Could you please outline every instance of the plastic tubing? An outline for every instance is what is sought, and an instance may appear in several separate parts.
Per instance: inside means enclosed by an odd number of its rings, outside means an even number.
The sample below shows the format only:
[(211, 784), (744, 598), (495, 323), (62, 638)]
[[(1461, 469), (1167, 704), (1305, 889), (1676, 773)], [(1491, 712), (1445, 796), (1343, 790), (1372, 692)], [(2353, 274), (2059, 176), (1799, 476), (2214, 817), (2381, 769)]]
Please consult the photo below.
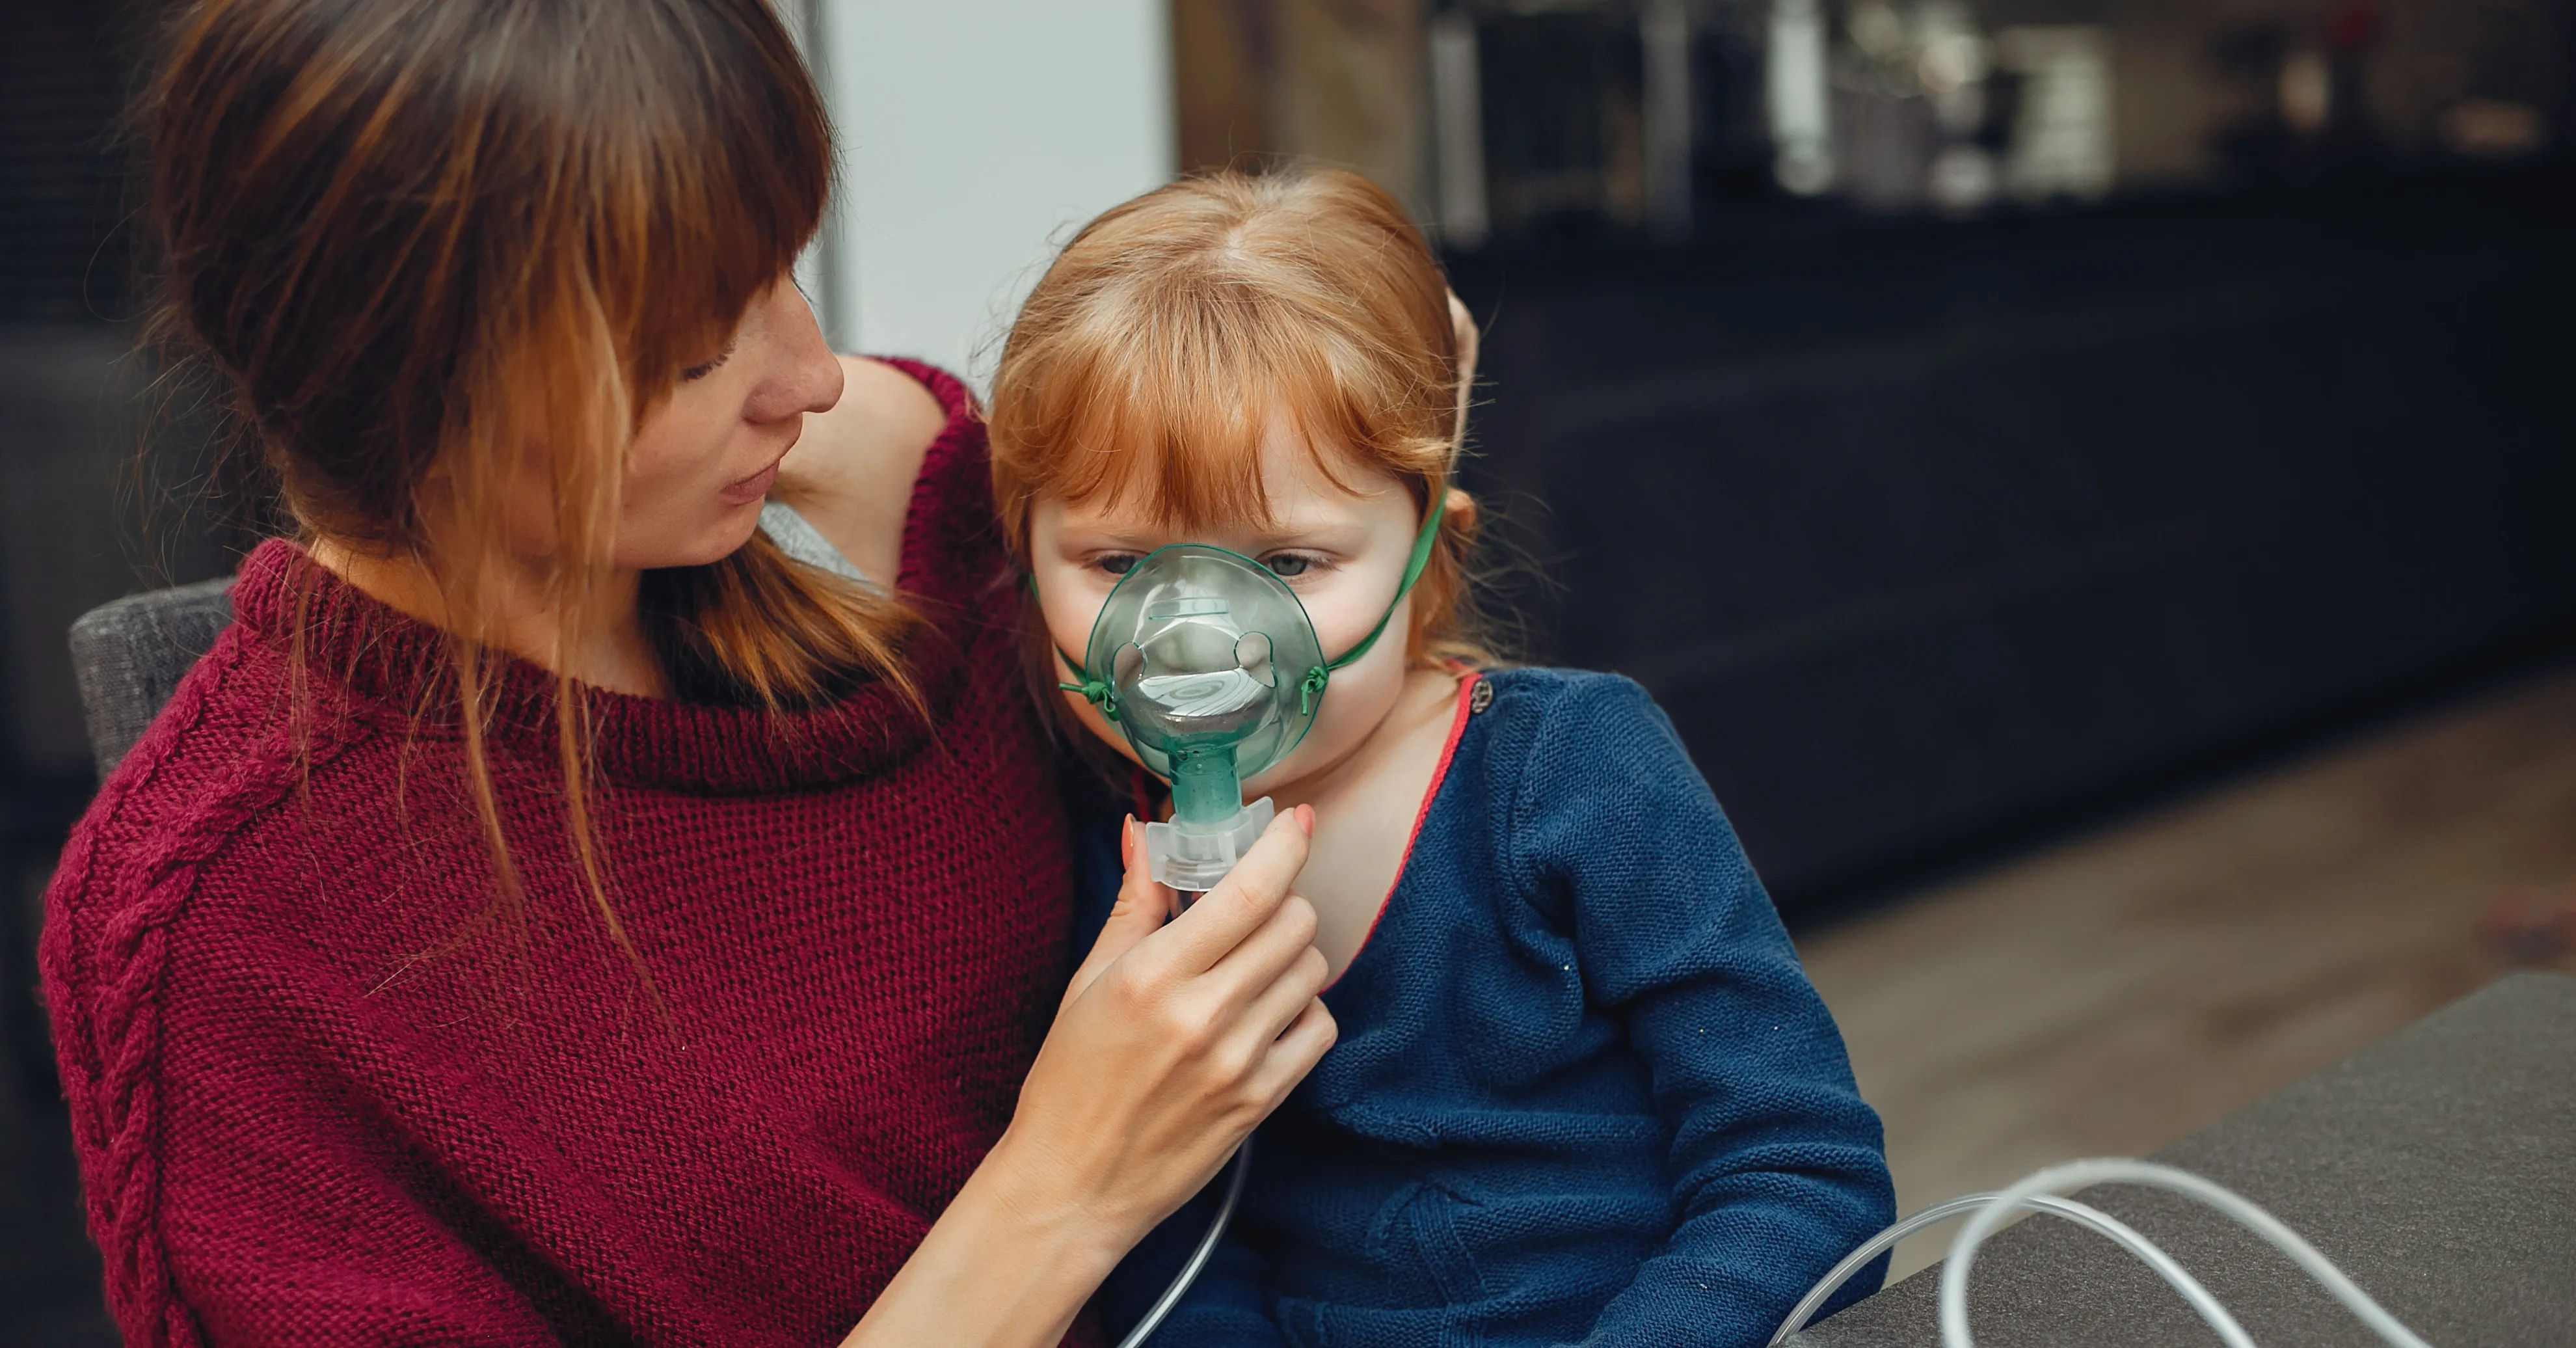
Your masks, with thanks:
[[(2104, 1183), (2124, 1183), (2164, 1189), (2194, 1199), (2229, 1216), (2288, 1256), (2384, 1341), (2399, 1348), (2430, 1348), (2423, 1339), (2398, 1321), (2293, 1230), (2250, 1201), (2210, 1181), (2178, 1169), (2137, 1160), (2113, 1159), (2081, 1160), (2041, 1170), (1989, 1199), (1956, 1237), (1943, 1270), (1940, 1286), (1940, 1321), (1945, 1348), (1974, 1348), (1967, 1317), (1967, 1277), (1978, 1248), (2014, 1209), (2041, 1195), (2052, 1195)], [(2167, 1269), (2172, 1260), (2148, 1260), (2178, 1291), (2184, 1288)]]
[(1251, 1138), (1247, 1137), (1238, 1147), (1232, 1158), (1233, 1172), (1216, 1216), (1188, 1261), (1134, 1329), (1119, 1343), (1118, 1348), (1141, 1348), (1175, 1307), (1211, 1258), (1237, 1206), (1247, 1180), (1252, 1148)]
[[(2033, 1194), (2020, 1198), (2010, 1206), (2066, 1218), (2108, 1237), (2151, 1266), (2186, 1298), (2229, 1348), (2255, 1348), (2252, 1340), (2238, 1322), (2196, 1279), (2137, 1231), (2092, 1207), (2050, 1194)], [(1849, 1279), (1899, 1240), (1934, 1224), (1996, 1204), (2007, 1196), (2002, 1192), (1988, 1192), (1957, 1198), (1913, 1214), (1878, 1233), (1835, 1266), (1796, 1305), (1769, 1341), (1769, 1348), (1775, 1348), (1806, 1327), (1809, 1320)]]

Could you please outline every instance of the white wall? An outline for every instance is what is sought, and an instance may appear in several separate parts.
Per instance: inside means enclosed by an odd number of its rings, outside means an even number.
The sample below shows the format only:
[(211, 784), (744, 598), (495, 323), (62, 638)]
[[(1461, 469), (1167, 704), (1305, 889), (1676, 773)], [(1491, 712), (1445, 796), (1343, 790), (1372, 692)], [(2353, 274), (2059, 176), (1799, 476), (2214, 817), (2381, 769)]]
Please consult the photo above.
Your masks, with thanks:
[(1175, 160), (1167, 0), (804, 0), (809, 40), (836, 126), (843, 171), (813, 277), (826, 330), (844, 351), (920, 356), (985, 383), (1003, 328), (1057, 244), (1090, 215), (1169, 179)]

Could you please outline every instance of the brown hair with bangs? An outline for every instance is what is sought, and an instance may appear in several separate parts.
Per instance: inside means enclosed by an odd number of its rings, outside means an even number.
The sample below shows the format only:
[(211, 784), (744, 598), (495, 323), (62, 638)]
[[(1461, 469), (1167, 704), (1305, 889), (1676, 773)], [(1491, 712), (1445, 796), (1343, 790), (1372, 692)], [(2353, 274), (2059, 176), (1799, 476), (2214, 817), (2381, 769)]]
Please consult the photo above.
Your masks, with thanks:
[(1488, 660), (1469, 600), (1468, 560), (1477, 527), (1474, 500), (1450, 485), (1466, 407), (1446, 281), (1435, 258), (1392, 196), (1349, 171), (1291, 169), (1259, 176), (1230, 171), (1184, 179), (1110, 209), (1073, 237), (1035, 287), (1009, 334), (994, 385), (989, 427), (997, 505), (1010, 543), (1026, 560), (1030, 511), (1038, 498), (1145, 500), (1158, 519), (1187, 528), (1270, 516), (1260, 474), (1260, 450), (1273, 417), (1284, 417), (1306, 437), (1328, 479), (1351, 466), (1387, 472), (1410, 486), (1420, 510), (1437, 498), (1447, 503), (1437, 541), (1414, 591), (1409, 658)]
[[(626, 455), (641, 419), (674, 389), (681, 369), (719, 347), (754, 298), (781, 278), (822, 217), (832, 155), (824, 111), (797, 54), (765, 0), (199, 0), (174, 18), (167, 59), (138, 109), (151, 154), (151, 209), (168, 268), (159, 335), (219, 373), (246, 442), (257, 445), (303, 535), (420, 564), (453, 620), (449, 682), (462, 721), (467, 785), (495, 864), (498, 900), (515, 915), (523, 898), (495, 802), (485, 747), (502, 501), (532, 456), (551, 478), (556, 549), (546, 582), (565, 642), (601, 613)], [(912, 619), (893, 601), (793, 562), (762, 535), (716, 564), (646, 573), (641, 609), (672, 690), (685, 697), (784, 710), (818, 703), (873, 675), (906, 687), (895, 652)], [(589, 815), (583, 698), (564, 674), (555, 699), (569, 826), (589, 889), (613, 937), (634, 955), (612, 906)]]

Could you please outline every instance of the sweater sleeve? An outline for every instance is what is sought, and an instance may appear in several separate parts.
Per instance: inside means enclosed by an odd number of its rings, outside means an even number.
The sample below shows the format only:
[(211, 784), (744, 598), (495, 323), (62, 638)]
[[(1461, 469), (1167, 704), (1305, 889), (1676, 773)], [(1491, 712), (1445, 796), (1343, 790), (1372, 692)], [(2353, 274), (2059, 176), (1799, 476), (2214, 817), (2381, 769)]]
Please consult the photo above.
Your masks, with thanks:
[[(1758, 1345), (1831, 1264), (1893, 1219), (1893, 1199), (1878, 1116), (1859, 1096), (1843, 1044), (1722, 811), (1664, 715), (1640, 686), (1620, 677), (1586, 676), (1567, 687), (1538, 731), (1514, 806), (1515, 865), (1533, 902), (1571, 930), (1587, 996), (1619, 1017), (1651, 1070), (1653, 1095), (1673, 1137), (1668, 1161), (1678, 1228), (1598, 1317), (1587, 1345)], [(1884, 1261), (1849, 1285), (1836, 1306), (1876, 1290)]]
[(381, 1119), (372, 1118), (308, 1030), (315, 994), (288, 970), (216, 965), (188, 955), (169, 928), (192, 896), (148, 897), (100, 932), (75, 931), (58, 891), (46, 971), (94, 1237), (103, 1251), (109, 1301), (126, 1342), (140, 1348), (363, 1343), (471, 1348), (532, 1348), (559, 1343), (557, 1328), (595, 1313), (572, 1305), (540, 1309), (544, 1271), (514, 1268), (506, 1232), (464, 1230), (466, 1204), (446, 1203)]

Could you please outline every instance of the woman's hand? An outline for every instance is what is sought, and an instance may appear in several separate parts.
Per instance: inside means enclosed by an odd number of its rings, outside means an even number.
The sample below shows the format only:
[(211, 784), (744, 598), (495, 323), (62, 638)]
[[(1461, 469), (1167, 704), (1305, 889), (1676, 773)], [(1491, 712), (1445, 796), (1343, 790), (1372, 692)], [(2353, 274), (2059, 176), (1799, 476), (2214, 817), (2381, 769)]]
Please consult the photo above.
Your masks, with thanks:
[(1128, 869), (1115, 909), (1089, 956), (1076, 973), (1022, 1093), (1019, 1109), (996, 1154), (1052, 1177), (1037, 1184), (1089, 1213), (1105, 1232), (1123, 1233), (1121, 1252), (1208, 1181), (1245, 1136), (1284, 1099), (1334, 1041), (1335, 1025), (1317, 995), (1327, 979), (1326, 959), (1312, 944), (1318, 922), (1311, 904), (1288, 889), (1306, 861), (1313, 820), (1312, 808), (1301, 806), (1278, 819), (1219, 886), (1166, 925), (1173, 894), (1146, 876), (1139, 828), (1131, 820), (1121, 842)]
[(1121, 843), (1128, 870), (1112, 916), (1069, 987), (1002, 1138), (844, 1345), (926, 1343), (1028, 1348), (1056, 1343), (1082, 1305), (1130, 1247), (1213, 1177), (1233, 1150), (1306, 1074), (1334, 1041), (1336, 1026), (1317, 996), (1327, 976), (1311, 905), (1288, 891), (1306, 861), (1313, 825), (1312, 808), (1301, 805), (1275, 822), (1218, 887), (1168, 923), (1173, 894), (1144, 874), (1138, 827), (1130, 820)]

